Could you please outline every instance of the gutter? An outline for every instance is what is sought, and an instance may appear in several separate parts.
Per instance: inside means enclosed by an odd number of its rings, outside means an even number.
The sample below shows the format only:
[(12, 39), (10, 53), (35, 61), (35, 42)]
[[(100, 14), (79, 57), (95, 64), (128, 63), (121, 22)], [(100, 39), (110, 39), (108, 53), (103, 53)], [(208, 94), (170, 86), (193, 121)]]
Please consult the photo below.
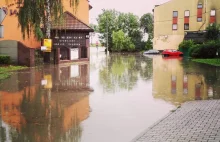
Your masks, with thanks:
[[(203, 23), (199, 29), (198, 31), (200, 31), (202, 27), (206, 24), (206, 22), (207, 16), (206, 18), (207, 14), (207, 0), (203, 0), (205, 1), (205, 6), (204, 4), (205, 8), (205, 19)], [(205, 30), (205, 29), (204, 28), (204, 30)]]

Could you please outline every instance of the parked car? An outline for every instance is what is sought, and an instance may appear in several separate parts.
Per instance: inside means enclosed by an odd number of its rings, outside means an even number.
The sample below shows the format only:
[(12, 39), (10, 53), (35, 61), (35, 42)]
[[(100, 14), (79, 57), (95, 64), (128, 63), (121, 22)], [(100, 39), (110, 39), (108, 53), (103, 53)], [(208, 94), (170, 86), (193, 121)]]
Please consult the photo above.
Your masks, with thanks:
[(171, 49), (167, 49), (163, 51), (162, 54), (164, 57), (171, 56), (183, 56), (183, 53), (177, 50)]
[(159, 54), (159, 51), (154, 49), (150, 49), (152, 50), (145, 51), (144, 54)]

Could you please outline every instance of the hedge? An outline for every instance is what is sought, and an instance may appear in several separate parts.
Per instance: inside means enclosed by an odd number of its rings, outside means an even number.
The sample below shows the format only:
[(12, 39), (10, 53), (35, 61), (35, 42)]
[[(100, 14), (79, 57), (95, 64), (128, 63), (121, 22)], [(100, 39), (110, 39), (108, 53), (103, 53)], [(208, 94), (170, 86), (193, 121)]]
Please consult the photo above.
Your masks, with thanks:
[(9, 64), (11, 60), (10, 57), (11, 56), (5, 55), (0, 55), (0, 64)]

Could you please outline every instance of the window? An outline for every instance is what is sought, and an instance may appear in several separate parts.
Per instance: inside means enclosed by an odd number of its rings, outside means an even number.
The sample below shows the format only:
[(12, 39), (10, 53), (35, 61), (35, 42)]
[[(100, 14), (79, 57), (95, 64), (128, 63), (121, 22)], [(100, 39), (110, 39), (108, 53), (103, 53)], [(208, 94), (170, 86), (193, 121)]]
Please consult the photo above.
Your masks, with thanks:
[(184, 30), (189, 30), (189, 24), (184, 24)]
[(203, 6), (200, 2), (197, 7), (198, 9), (202, 9), (203, 7)]
[(173, 24), (172, 27), (173, 30), (177, 30), (178, 27), (177, 24)]
[(185, 17), (189, 17), (190, 15), (190, 11), (188, 10), (186, 10), (184, 15)]
[(211, 15), (212, 16), (216, 16), (216, 10), (211, 10), (210, 16)]
[(173, 11), (173, 17), (178, 17), (178, 11)]
[(202, 18), (198, 17), (197, 20), (197, 22), (202, 22)]

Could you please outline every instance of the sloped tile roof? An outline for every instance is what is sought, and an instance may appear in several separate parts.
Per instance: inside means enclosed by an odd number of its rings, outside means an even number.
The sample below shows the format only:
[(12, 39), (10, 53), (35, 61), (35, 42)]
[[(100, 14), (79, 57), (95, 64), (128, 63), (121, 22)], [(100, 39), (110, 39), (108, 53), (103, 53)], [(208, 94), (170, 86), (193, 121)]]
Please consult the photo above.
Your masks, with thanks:
[(66, 11), (63, 16), (64, 17), (62, 21), (63, 22), (57, 23), (59, 24), (54, 23), (53, 22), (51, 27), (52, 31), (53, 29), (62, 30), (66, 30), (81, 31), (91, 32), (95, 31), (86, 24), (80, 20), (72, 14), (70, 12)]

